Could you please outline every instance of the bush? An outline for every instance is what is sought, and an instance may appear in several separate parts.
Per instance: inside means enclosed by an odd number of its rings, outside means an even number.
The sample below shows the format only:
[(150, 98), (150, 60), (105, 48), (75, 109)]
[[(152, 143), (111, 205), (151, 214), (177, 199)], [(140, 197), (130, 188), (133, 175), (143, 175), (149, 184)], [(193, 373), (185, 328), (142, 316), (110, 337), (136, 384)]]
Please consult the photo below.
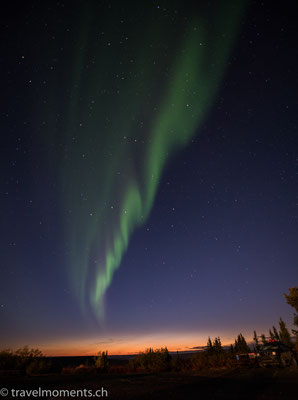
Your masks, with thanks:
[(200, 370), (209, 368), (208, 354), (207, 351), (200, 351), (192, 356), (191, 359), (191, 365), (193, 370)]
[(4, 350), (0, 351), (0, 370), (14, 370), (16, 366), (16, 358), (14, 354), (11, 350)]
[(224, 351), (216, 353), (211, 353), (207, 351), (201, 351), (192, 356), (191, 361), (192, 369), (194, 370), (211, 369), (226, 368), (230, 367), (232, 362), (232, 357), (230, 353), (229, 355), (229, 352)]
[(177, 352), (177, 355), (172, 357), (171, 362), (171, 370), (178, 372), (182, 371), (186, 371), (192, 368), (189, 360), (181, 358)]
[(35, 359), (29, 363), (26, 368), (26, 374), (29, 375), (36, 375), (49, 372), (50, 368), (50, 364), (45, 361), (42, 359)]
[(95, 368), (101, 371), (102, 372), (107, 372), (109, 365), (108, 354), (107, 350), (106, 352), (102, 351), (104, 352), (99, 352), (97, 357), (94, 358), (95, 364)]
[(134, 369), (137, 370), (139, 369), (147, 371), (162, 371), (169, 370), (171, 366), (171, 357), (169, 353), (167, 347), (154, 350), (151, 347), (144, 352), (139, 353), (139, 354), (134, 361)]
[(41, 351), (37, 349), (31, 348), (31, 349), (27, 346), (25, 346), (15, 351), (16, 361), (16, 368), (25, 372), (28, 366), (34, 361), (41, 360), (43, 356)]
[(28, 346), (24, 346), (14, 352), (10, 350), (4, 350), (0, 352), (0, 370), (17, 370), (27, 374), (27, 368), (29, 374), (34, 373), (33, 370), (37, 373), (45, 368), (45, 364), (41, 350), (30, 348)]

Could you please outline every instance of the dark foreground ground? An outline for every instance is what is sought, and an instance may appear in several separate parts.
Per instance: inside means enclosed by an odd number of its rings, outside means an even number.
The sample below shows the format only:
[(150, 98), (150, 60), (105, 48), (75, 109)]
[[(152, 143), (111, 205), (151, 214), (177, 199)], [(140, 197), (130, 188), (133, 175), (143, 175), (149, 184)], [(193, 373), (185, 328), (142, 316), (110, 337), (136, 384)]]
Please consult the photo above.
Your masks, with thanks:
[[(93, 390), (92, 394), (84, 396), (57, 396), (57, 392), (51, 397), (42, 397), (48, 398), (82, 398), (95, 397), (95, 391), (99, 390), (98, 394), (105, 398), (105, 392), (101, 392), (102, 387), (106, 390), (110, 399), (198, 399), (239, 399), (243, 400), (262, 399), (268, 400), (281, 399), (298, 399), (298, 370), (268, 368), (268, 369), (255, 368), (257, 369), (242, 369), (201, 374), (177, 373), (131, 374), (79, 375), (74, 376), (52, 375), (30, 377), (8, 376), (0, 376), (0, 395), (2, 387), (8, 389), (8, 395), (2, 398), (10, 399), (17, 397), (12, 395), (11, 389), (35, 390), (42, 389), (59, 390), (64, 389), (73, 390)], [(25, 398), (35, 398), (32, 396), (25, 395)]]

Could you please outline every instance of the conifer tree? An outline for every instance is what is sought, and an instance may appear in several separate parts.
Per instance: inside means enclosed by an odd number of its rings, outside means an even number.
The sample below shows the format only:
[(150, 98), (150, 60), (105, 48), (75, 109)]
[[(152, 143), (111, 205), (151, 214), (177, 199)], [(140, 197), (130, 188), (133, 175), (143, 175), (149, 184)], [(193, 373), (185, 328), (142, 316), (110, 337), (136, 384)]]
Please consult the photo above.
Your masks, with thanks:
[(207, 346), (207, 350), (208, 352), (212, 352), (213, 348), (212, 342), (210, 338), (211, 337), (208, 337)]
[(261, 337), (262, 343), (265, 345), (267, 342), (265, 335), (266, 334), (262, 334)]
[(269, 329), (269, 335), (271, 340), (275, 340), (275, 338), (273, 332), (272, 333), (271, 329)]
[(235, 345), (234, 345), (236, 354), (237, 353), (249, 353), (250, 351), (250, 350), (244, 337), (241, 332), (235, 340)]
[[(291, 287), (293, 288), (289, 288), (289, 294), (284, 294), (285, 297), (288, 304), (290, 305), (296, 310), (297, 314), (294, 314), (294, 326), (295, 324), (298, 328), (298, 287)], [(298, 330), (292, 330), (292, 331), (297, 337), (297, 344), (298, 342)]]
[(289, 331), (288, 330), (284, 321), (283, 321), (281, 317), (279, 321), (280, 331), (279, 336), (281, 341), (288, 346), (292, 346), (290, 335)]
[(253, 337), (255, 344), (254, 349), (256, 353), (259, 353), (261, 348), (260, 344), (259, 343), (259, 339), (258, 339), (256, 331), (254, 331), (254, 337)]
[(221, 343), (220, 337), (216, 337), (214, 340), (213, 345), (214, 352), (219, 353), (223, 351)]
[(279, 334), (275, 326), (273, 326), (273, 329), (274, 339), (278, 341), (280, 340)]
[[(287, 302), (290, 305), (296, 310), (297, 314), (294, 314), (294, 320), (293, 322), (297, 327), (298, 328), (298, 287), (291, 287), (293, 288), (289, 288), (289, 294), (284, 294)], [(293, 329), (292, 328), (292, 333), (296, 336), (295, 343), (295, 349), (297, 356), (298, 354), (298, 329)]]

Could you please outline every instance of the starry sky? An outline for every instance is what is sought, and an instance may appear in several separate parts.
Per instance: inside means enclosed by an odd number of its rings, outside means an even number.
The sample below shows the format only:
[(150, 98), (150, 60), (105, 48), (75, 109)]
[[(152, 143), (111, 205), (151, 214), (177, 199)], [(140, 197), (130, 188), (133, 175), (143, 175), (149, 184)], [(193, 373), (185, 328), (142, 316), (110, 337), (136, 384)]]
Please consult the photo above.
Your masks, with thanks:
[(0, 338), (1, 348), (29, 345), (41, 348), (47, 354), (92, 354), (107, 348), (111, 354), (124, 354), (167, 345), (170, 350), (188, 350), (206, 343), (208, 336), (220, 336), (224, 344), (231, 343), (240, 331), (250, 340), (254, 330), (264, 333), (282, 317), (291, 328), (293, 312), (282, 297), (289, 287), (297, 285), (298, 193), (298, 138), (297, 95), (298, 91), (295, 4), (286, 1), (281, 8), (269, 1), (170, 1), (120, 2), (92, 0), (71, 2), (32, 2), (24, 4), (17, 10), (8, 7), (2, 17), (1, 50), (1, 167)]

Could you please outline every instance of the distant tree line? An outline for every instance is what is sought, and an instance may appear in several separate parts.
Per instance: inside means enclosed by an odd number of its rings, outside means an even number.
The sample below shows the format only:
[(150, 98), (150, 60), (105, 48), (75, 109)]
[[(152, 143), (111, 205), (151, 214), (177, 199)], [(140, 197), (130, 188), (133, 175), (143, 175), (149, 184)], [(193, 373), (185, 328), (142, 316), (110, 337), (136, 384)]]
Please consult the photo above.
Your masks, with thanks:
[[(234, 342), (228, 349), (223, 348), (220, 337), (216, 336), (213, 340), (209, 337), (205, 349), (194, 353), (191, 357), (185, 358), (181, 354), (171, 355), (166, 346), (156, 350), (150, 348), (138, 354), (135, 359), (130, 360), (129, 364), (121, 369), (114, 367), (114, 372), (151, 371), (169, 371), (198, 370), (214, 368), (227, 368), (232, 367), (235, 363), (235, 356), (240, 355), (246, 355), (252, 352), (259, 353), (262, 351), (262, 347), (272, 341), (277, 341), (296, 351), (296, 355), (298, 355), (298, 329), (293, 329), (292, 331), (295, 341), (292, 341), (291, 335), (282, 318), (279, 319), (279, 331), (274, 325), (269, 330), (269, 335), (262, 334), (258, 336), (255, 330), (253, 335), (254, 344), (253, 348), (250, 348), (243, 334), (239, 333)], [(25, 346), (15, 351), (9, 350), (4, 350), (0, 351), (0, 370), (15, 370), (28, 375), (33, 375), (51, 371), (51, 365), (45, 358), (40, 350), (31, 348)], [(62, 373), (69, 374), (82, 374), (113, 372), (113, 368), (109, 365), (108, 351), (102, 351), (93, 359), (93, 363), (89, 363), (75, 367), (69, 367), (63, 368)], [(294, 325), (298, 328), (298, 287), (289, 288), (289, 293), (285, 294), (286, 302), (295, 309), (294, 320)]]

